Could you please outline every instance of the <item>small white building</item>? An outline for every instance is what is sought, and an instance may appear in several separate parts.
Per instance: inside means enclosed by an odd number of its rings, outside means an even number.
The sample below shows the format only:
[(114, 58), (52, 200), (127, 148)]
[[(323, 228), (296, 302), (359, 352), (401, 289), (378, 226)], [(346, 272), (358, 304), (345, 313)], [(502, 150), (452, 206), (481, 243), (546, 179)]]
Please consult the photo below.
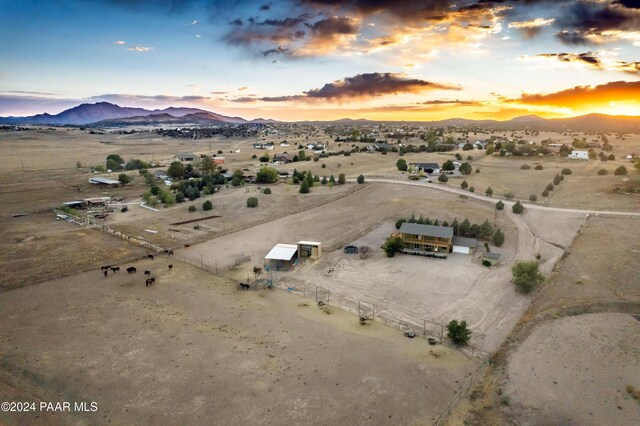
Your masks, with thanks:
[(589, 156), (588, 151), (580, 150), (574, 150), (569, 154), (568, 158), (572, 159), (587, 160), (589, 159)]

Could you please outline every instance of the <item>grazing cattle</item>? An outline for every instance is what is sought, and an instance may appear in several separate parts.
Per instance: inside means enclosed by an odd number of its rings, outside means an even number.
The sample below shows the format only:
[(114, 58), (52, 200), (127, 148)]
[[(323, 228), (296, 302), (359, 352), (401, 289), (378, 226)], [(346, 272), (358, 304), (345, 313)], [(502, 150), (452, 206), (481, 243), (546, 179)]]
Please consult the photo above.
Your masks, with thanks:
[(173, 265), (171, 264), (168, 265), (169, 270), (172, 270), (173, 269)]
[(102, 271), (109, 270), (111, 266), (109, 265), (105, 266), (102, 266), (101, 269)]
[(147, 278), (145, 282), (147, 287), (153, 284), (154, 284), (155, 280), (155, 278)]
[(170, 256), (172, 256), (174, 254), (172, 250), (169, 250), (167, 254)]
[(117, 267), (112, 267), (110, 268), (112, 272), (114, 272), (115, 273), (120, 271), (120, 267), (115, 266)]
[(127, 269), (127, 273), (131, 274), (136, 272), (136, 268), (134, 267), (130, 267), (128, 268)]
[(189, 248), (190, 246), (190, 244), (184, 244), (185, 249), (186, 248)]
[(103, 273), (106, 278), (108, 275), (108, 270), (104, 270)]
[(149, 276), (151, 275), (151, 271), (147, 270), (145, 270), (144, 273), (145, 276)]
[(249, 290), (250, 288), (250, 284), (240, 283), (239, 284), (242, 290)]
[(149, 254), (147, 255), (148, 259), (153, 260), (154, 258), (155, 257), (151, 254)]

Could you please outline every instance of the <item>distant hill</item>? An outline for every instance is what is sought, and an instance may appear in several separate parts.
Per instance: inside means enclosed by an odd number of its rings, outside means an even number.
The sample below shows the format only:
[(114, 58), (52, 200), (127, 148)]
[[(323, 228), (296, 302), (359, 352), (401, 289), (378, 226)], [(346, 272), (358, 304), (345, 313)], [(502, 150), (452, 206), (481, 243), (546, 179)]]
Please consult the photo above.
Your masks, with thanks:
[(121, 107), (107, 102), (99, 102), (94, 104), (82, 104), (55, 115), (41, 114), (25, 117), (0, 117), (0, 124), (24, 124), (47, 125), (86, 125), (100, 122), (105, 123), (123, 121), (124, 125), (130, 118), (132, 123), (143, 123), (148, 122), (161, 123), (167, 121), (172, 123), (175, 119), (189, 117), (196, 122), (209, 123), (207, 122), (224, 123), (248, 123), (245, 119), (238, 117), (229, 117), (200, 109), (194, 108), (171, 107), (161, 110), (149, 110), (142, 108)]
[[(106, 102), (100, 102), (93, 104), (82, 104), (55, 115), (45, 113), (27, 117), (0, 117), (0, 124), (35, 125), (93, 125), (106, 127), (111, 126), (173, 124), (177, 125), (262, 124), (279, 123), (274, 120), (260, 118), (249, 121), (240, 117), (231, 117), (196, 108), (176, 107), (151, 110), (140, 108), (123, 107)], [(332, 121), (303, 121), (299, 123), (308, 123), (342, 125), (352, 126), (379, 123), (412, 123), (419, 126), (440, 127), (488, 128), (498, 130), (516, 130), (574, 132), (578, 131), (603, 132), (640, 133), (640, 116), (612, 116), (601, 114), (589, 114), (582, 116), (558, 119), (547, 119), (534, 115), (519, 116), (507, 121), (487, 120), (474, 120), (459, 118), (454, 118), (437, 121), (408, 122), (378, 121), (345, 118)]]

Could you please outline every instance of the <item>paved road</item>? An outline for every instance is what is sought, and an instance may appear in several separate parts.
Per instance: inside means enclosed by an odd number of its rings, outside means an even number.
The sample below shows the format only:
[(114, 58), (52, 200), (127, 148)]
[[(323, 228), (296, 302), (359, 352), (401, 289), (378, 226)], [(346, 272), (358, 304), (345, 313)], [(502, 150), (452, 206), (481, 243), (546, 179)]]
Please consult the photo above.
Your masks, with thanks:
[[(496, 203), (499, 199), (505, 203), (505, 207), (509, 208), (513, 205), (515, 201), (511, 201), (505, 200), (501, 197), (491, 197), (477, 193), (446, 185), (421, 181), (414, 181), (386, 178), (366, 177), (366, 182), (373, 183), (383, 183), (398, 184), (430, 188), (447, 192), (466, 196), (472, 198), (492, 203)], [(566, 208), (546, 206), (527, 202), (523, 200), (520, 200), (528, 209), (543, 210), (569, 213), (620, 216), (629, 216), (640, 217), (640, 211), (634, 212), (625, 211), (595, 210), (590, 210)]]

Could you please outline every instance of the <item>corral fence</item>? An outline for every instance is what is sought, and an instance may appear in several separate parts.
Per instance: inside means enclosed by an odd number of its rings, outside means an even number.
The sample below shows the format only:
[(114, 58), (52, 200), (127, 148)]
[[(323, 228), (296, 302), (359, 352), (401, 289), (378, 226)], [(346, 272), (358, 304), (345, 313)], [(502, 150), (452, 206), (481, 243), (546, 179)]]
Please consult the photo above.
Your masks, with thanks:
[(480, 366), (464, 379), (454, 397), (440, 415), (434, 420), (433, 425), (438, 426), (445, 424), (448, 417), (459, 402), (467, 397), (472, 391), (474, 387), (483, 376), (488, 365), (488, 362), (483, 362)]

